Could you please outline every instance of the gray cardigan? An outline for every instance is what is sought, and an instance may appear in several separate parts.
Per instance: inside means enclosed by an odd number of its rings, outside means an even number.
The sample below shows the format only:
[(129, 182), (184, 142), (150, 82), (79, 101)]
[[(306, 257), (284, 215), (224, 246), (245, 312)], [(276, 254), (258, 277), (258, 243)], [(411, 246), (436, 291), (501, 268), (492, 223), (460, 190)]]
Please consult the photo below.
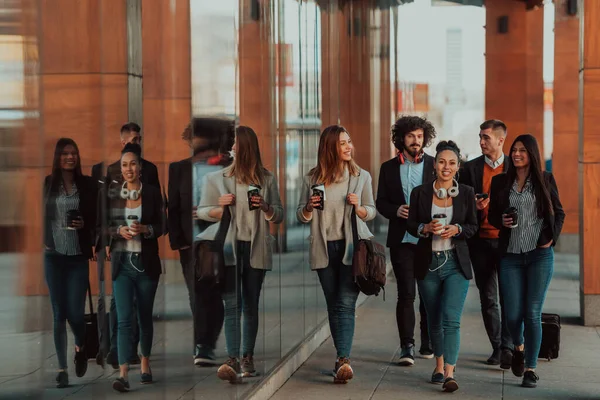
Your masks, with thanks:
[[(267, 220), (264, 213), (259, 210), (249, 211), (253, 216), (250, 263), (251, 267), (257, 269), (272, 270), (272, 255), (275, 239), (270, 233), (269, 222), (278, 224), (283, 221), (284, 213), (280, 198), (276, 178), (269, 172), (265, 172), (265, 181), (262, 185), (261, 194), (265, 200), (274, 210), (273, 218)], [(226, 176), (226, 169), (204, 175), (202, 186), (202, 197), (197, 212), (198, 218), (210, 222), (217, 222), (218, 220), (209, 216), (207, 212), (218, 206), (218, 198), (225, 194), (235, 194), (235, 178)], [(231, 221), (225, 241), (224, 255), (226, 265), (236, 265), (236, 242), (237, 232), (235, 207), (230, 205)], [(215, 223), (201, 234), (202, 239), (213, 240), (219, 225)]]
[[(303, 185), (297, 210), (297, 219), (302, 223), (310, 223), (310, 247), (309, 262), (312, 270), (327, 268), (329, 262), (327, 250), (326, 228), (323, 222), (324, 218), (323, 213), (327, 213), (327, 205), (325, 204), (324, 210), (314, 210), (310, 219), (305, 218), (302, 211), (304, 209), (312, 194), (310, 187), (314, 182), (308, 174), (304, 179)], [(367, 209), (367, 215), (365, 219), (357, 218), (357, 222), (358, 234), (360, 239), (371, 239), (373, 235), (366, 226), (365, 222), (375, 218), (376, 212), (372, 188), (372, 179), (369, 173), (365, 170), (361, 169), (358, 176), (350, 176), (349, 189), (349, 193), (356, 193), (359, 197), (360, 205)], [(343, 260), (343, 264), (351, 266), (354, 247), (352, 238), (351, 217), (353, 206), (346, 204), (344, 221), (345, 251)]]

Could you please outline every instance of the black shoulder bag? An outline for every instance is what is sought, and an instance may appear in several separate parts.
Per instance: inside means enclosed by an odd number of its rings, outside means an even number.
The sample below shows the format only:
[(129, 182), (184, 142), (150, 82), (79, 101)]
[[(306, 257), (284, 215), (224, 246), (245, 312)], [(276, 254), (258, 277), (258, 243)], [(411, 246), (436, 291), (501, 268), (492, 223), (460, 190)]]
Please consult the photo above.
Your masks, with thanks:
[(223, 249), (225, 240), (231, 220), (231, 213), (229, 207), (224, 207), (223, 213), (217, 233), (214, 240), (202, 240), (194, 243), (194, 266), (195, 276), (198, 281), (204, 281), (219, 286), (224, 282), (225, 265)]

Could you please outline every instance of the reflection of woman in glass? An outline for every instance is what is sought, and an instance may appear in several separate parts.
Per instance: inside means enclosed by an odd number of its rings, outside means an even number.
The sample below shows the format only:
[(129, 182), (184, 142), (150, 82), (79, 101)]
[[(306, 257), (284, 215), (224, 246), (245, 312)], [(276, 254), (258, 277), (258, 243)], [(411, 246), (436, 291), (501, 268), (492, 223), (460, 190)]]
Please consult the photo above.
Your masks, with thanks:
[(472, 187), (456, 183), (455, 179), (460, 163), (460, 150), (453, 141), (442, 141), (436, 146), (435, 168), (436, 180), (416, 187), (411, 194), (409, 215), (407, 226), (410, 234), (419, 238), (414, 267), (419, 289), (426, 308), (430, 336), (437, 365), (431, 377), (431, 383), (442, 384), (444, 392), (452, 392), (458, 390), (458, 384), (454, 377), (454, 370), (458, 358), (460, 343), (460, 322), (472, 272), (471, 262), (466, 240), (472, 236), (478, 229), (474, 191)]
[(164, 219), (162, 196), (158, 189), (150, 185), (142, 186), (140, 181), (141, 169), (140, 163), (141, 149), (138, 144), (127, 144), (122, 151), (120, 164), (124, 182), (116, 197), (110, 200), (110, 218), (109, 231), (111, 238), (110, 246), (112, 262), (112, 275), (118, 322), (118, 356), (120, 368), (120, 376), (113, 383), (113, 389), (123, 392), (129, 391), (128, 372), (128, 364), (137, 349), (132, 348), (131, 337), (132, 333), (131, 324), (134, 317), (132, 313), (134, 296), (137, 300), (138, 317), (140, 332), (141, 367), (141, 384), (152, 383), (152, 374), (149, 361), (153, 337), (153, 306), (161, 269), (157, 238), (163, 234), (162, 228)]
[(490, 223), (500, 229), (500, 240), (499, 249), (502, 255), (499, 268), (501, 294), (504, 301), (507, 324), (515, 346), (511, 368), (514, 375), (523, 377), (522, 387), (536, 388), (539, 377), (535, 372), (542, 339), (541, 313), (553, 273), (554, 265), (554, 246), (559, 238), (565, 217), (556, 182), (552, 173), (542, 171), (541, 157), (537, 141), (533, 135), (525, 134), (517, 137), (511, 146), (510, 154), (514, 167), (492, 179), (489, 216)]
[(330, 329), (337, 352), (337, 358), (335, 364), (335, 383), (345, 383), (354, 376), (350, 363), (350, 357), (355, 325), (355, 307), (359, 291), (353, 279), (352, 270), (353, 241), (351, 223), (352, 210), (356, 213), (359, 238), (367, 239), (373, 236), (369, 231), (365, 222), (373, 219), (376, 214), (372, 189), (372, 180), (370, 174), (358, 166), (353, 159), (353, 144), (347, 131), (342, 126), (334, 125), (326, 128), (321, 135), (318, 151), (318, 165), (305, 177), (297, 213), (300, 223), (311, 223), (310, 248), (310, 259), (311, 269), (316, 270), (326, 299)]
[(72, 139), (62, 138), (56, 144), (51, 175), (45, 177), (44, 188), (45, 220), (44, 233), (45, 252), (44, 257), (44, 272), (49, 291), (54, 320), (54, 339), (58, 362), (59, 372), (56, 378), (58, 388), (68, 387), (67, 360), (67, 338), (66, 321), (70, 324), (75, 339), (75, 372), (78, 377), (84, 376), (87, 369), (87, 358), (84, 351), (85, 313), (86, 294), (88, 287), (89, 272), (88, 261), (92, 256), (92, 246), (96, 222), (96, 185), (91, 178), (83, 175), (81, 169), (81, 162), (78, 147)]
[[(202, 191), (202, 196), (198, 210), (198, 217), (204, 221), (215, 222), (221, 220), (225, 206), (229, 208), (231, 215), (231, 223), (225, 241), (224, 251), (226, 268), (223, 299), (225, 303), (225, 318), (224, 325), (227, 351), (229, 358), (218, 370), (218, 378), (233, 383), (237, 382), (241, 373), (245, 377), (254, 376), (256, 372), (253, 358), (256, 338), (258, 330), (258, 310), (260, 294), (266, 271), (272, 268), (272, 249), (274, 238), (270, 235), (269, 222), (280, 224), (284, 216), (278, 189), (276, 178), (262, 166), (257, 136), (250, 127), (241, 126), (237, 128), (233, 147), (234, 157), (233, 164), (221, 171), (205, 174)], [(217, 232), (209, 227), (204, 234), (213, 235)], [(242, 312), (244, 317), (242, 329), (240, 329)], [(240, 367), (240, 354), (242, 358)]]

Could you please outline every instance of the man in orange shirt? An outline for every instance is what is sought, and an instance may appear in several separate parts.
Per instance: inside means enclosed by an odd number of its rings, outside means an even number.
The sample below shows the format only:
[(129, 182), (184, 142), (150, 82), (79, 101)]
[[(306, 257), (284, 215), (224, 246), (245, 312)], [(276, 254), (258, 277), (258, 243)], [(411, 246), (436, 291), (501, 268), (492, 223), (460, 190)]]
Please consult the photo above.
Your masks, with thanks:
[(489, 120), (481, 123), (479, 136), (481, 148), (483, 155), (466, 163), (460, 172), (459, 182), (474, 187), (477, 199), (478, 219), (480, 227), (478, 232), (469, 242), (469, 249), (477, 286), (479, 290), (482, 314), (486, 331), (493, 348), (493, 353), (486, 362), (491, 365), (499, 365), (504, 369), (509, 369), (511, 365), (513, 344), (510, 335), (501, 315), (502, 298), (499, 302), (498, 277), (498, 268), (500, 257), (498, 250), (498, 243), (499, 231), (490, 224), (487, 219), (491, 181), (493, 177), (506, 171), (511, 162), (509, 157), (504, 155), (503, 146), (507, 132), (506, 124), (499, 120)]

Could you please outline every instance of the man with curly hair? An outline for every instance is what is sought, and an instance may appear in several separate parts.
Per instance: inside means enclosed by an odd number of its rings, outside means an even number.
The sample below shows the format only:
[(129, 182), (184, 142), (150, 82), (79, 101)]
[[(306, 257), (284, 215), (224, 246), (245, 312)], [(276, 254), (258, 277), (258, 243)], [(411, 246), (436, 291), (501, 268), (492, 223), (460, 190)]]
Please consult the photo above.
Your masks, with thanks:
[[(415, 343), (414, 336), (415, 320), (414, 303), (417, 291), (414, 270), (414, 261), (418, 239), (407, 232), (407, 222), (410, 196), (413, 188), (434, 180), (434, 158), (424, 153), (423, 149), (429, 146), (436, 135), (435, 127), (426, 119), (416, 116), (403, 116), (396, 121), (391, 130), (391, 139), (397, 150), (397, 156), (381, 165), (376, 203), (377, 210), (389, 220), (387, 246), (390, 250), (391, 260), (398, 287), (398, 296), (396, 310), (396, 317), (401, 346), (401, 352), (398, 364), (404, 366), (413, 366), (415, 361)], [(425, 308), (421, 299), (419, 308), (420, 314), (421, 343), (420, 352), (421, 356), (430, 359), (434, 356), (430, 345)]]

